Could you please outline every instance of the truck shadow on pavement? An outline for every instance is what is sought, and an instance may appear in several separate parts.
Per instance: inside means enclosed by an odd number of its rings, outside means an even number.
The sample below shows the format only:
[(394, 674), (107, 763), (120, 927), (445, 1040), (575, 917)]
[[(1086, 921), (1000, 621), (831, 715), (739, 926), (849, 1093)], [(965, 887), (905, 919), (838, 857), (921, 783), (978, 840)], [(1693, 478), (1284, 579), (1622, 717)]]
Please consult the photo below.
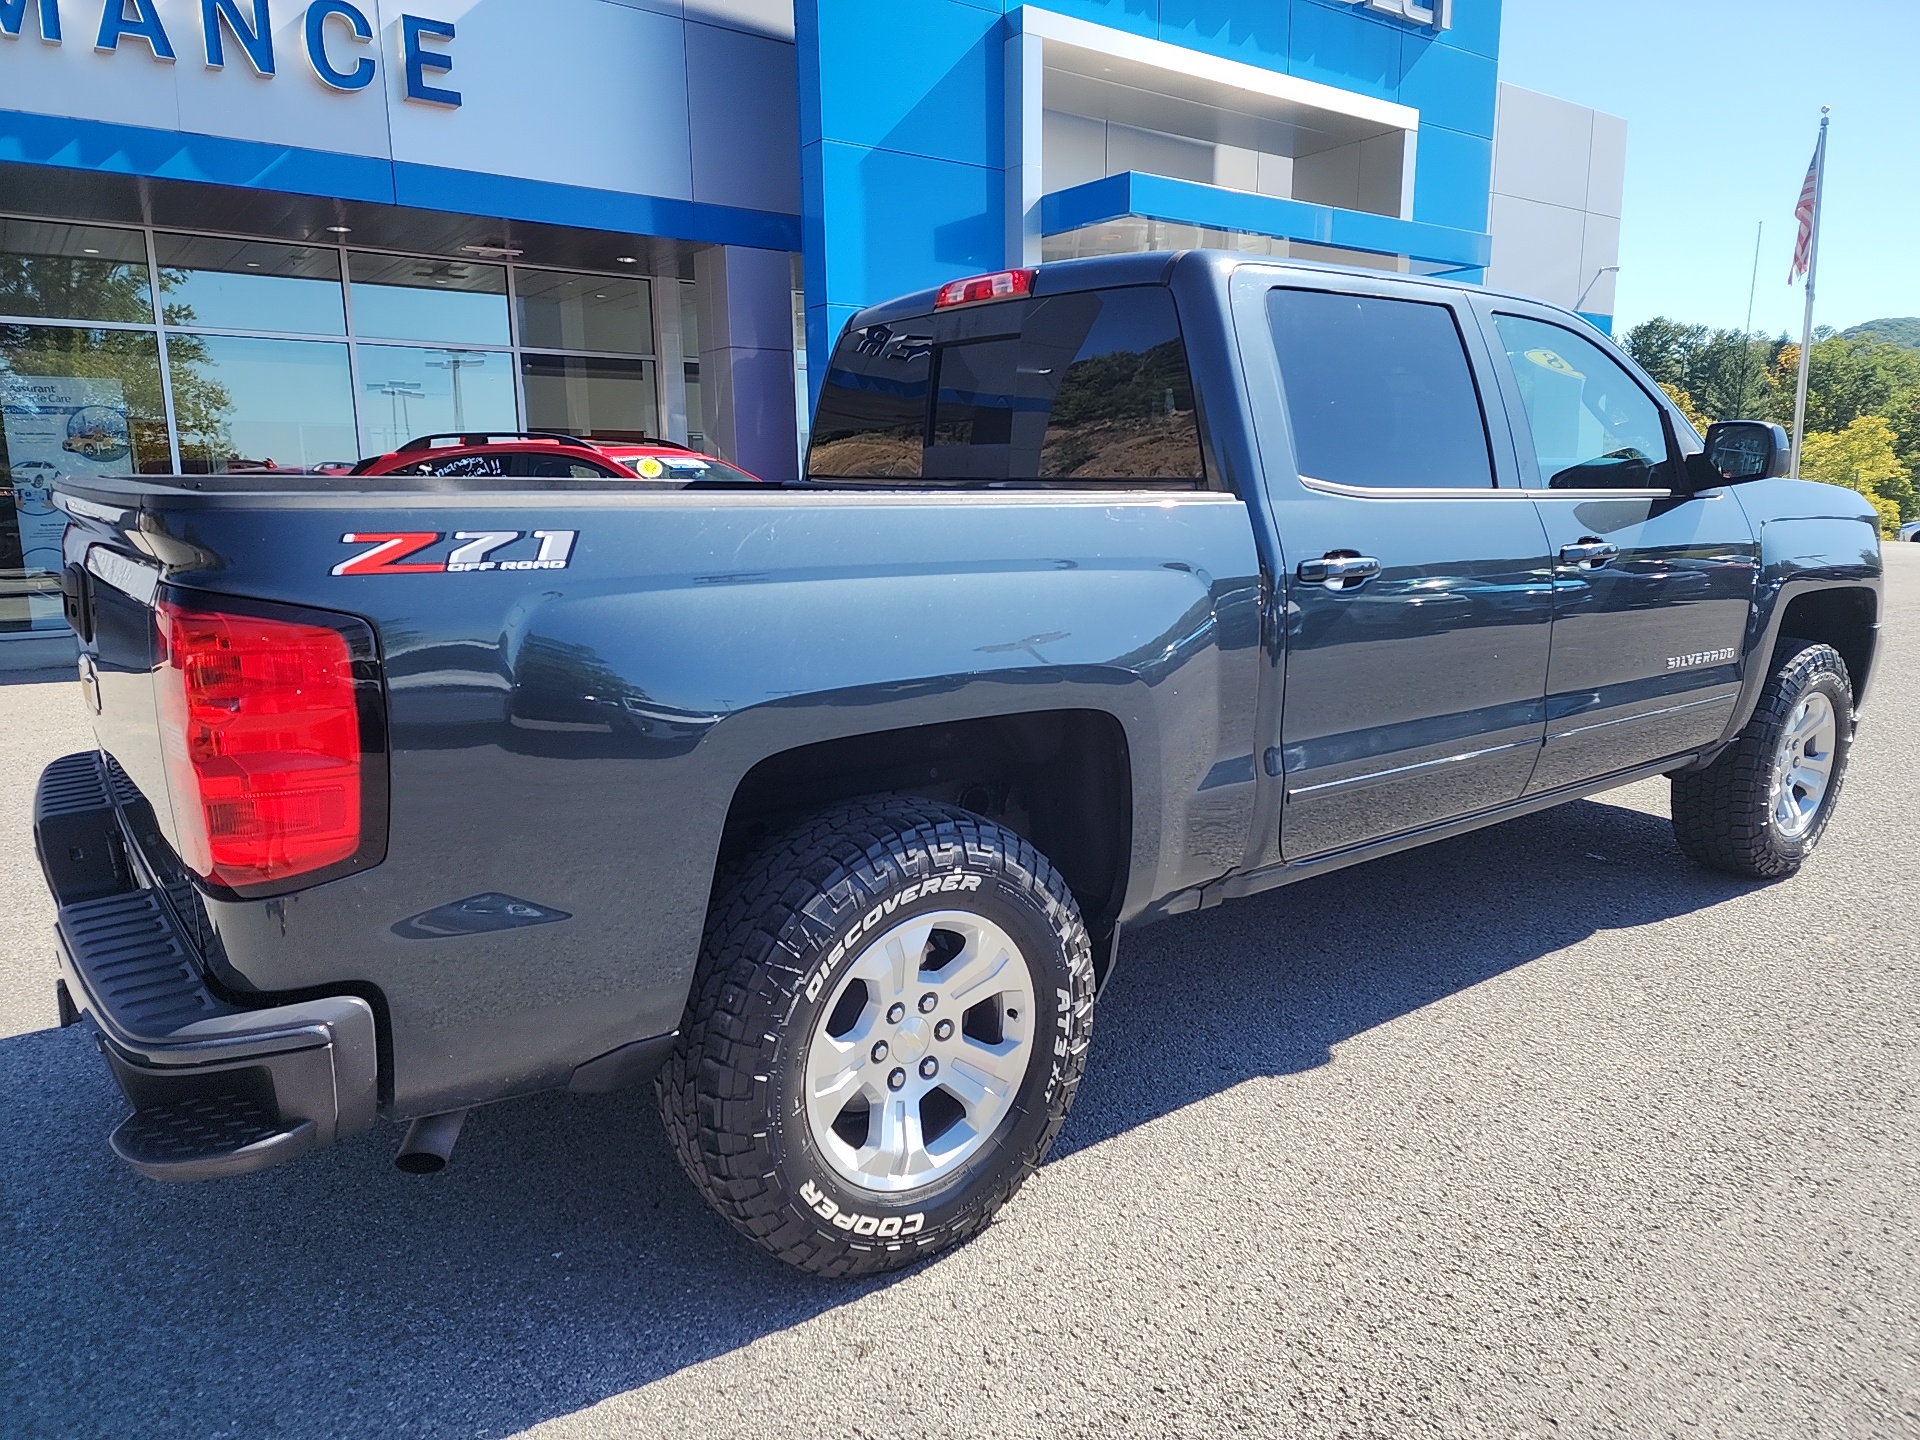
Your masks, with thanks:
[[(115, 1163), (101, 1140), (124, 1107), (81, 1028), (0, 1040), (0, 1309), (9, 1331), (0, 1370), (0, 1412), (8, 1435), (287, 1436), (500, 1436), (570, 1413), (851, 1302), (888, 1282), (815, 1282), (761, 1255), (706, 1212), (669, 1155), (647, 1090), (590, 1099), (551, 1095), (475, 1112), (450, 1170), (429, 1180), (400, 1175), (390, 1164), (399, 1131), (390, 1125), (279, 1170), (216, 1185), (173, 1187), (145, 1183)], [(1325, 1064), (1339, 1042), (1595, 933), (1683, 915), (1754, 888), (1687, 867), (1662, 819), (1609, 805), (1583, 803), (1142, 931), (1124, 944), (1119, 974), (1101, 1004), (1089, 1075), (1055, 1155), (1073, 1153), (1257, 1075), (1282, 1076)]]

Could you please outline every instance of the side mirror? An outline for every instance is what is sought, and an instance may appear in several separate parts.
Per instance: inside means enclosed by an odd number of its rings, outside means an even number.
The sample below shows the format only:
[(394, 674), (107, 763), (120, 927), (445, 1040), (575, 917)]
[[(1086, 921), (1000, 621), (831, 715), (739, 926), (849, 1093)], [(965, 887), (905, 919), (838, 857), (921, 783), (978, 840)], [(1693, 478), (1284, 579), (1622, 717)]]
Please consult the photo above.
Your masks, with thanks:
[(1732, 421), (1713, 424), (1707, 432), (1704, 454), (1692, 458), (1697, 488), (1785, 476), (1790, 460), (1790, 442), (1783, 427), (1769, 422)]

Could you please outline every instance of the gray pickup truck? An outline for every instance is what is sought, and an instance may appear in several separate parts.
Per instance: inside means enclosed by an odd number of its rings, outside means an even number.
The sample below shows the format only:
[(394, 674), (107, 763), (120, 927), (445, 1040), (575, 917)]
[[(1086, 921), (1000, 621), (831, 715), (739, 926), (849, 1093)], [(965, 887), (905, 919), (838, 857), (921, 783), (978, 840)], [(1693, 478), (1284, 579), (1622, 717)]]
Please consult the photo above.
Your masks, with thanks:
[(1215, 253), (1084, 260), (962, 281), (853, 315), (830, 358), (803, 483), (441, 477), (429, 452), (404, 477), (63, 480), (65, 593), (99, 748), (54, 763), (37, 796), (38, 851), (57, 901), (62, 1019), (88, 1018), (133, 1109), (110, 1137), (123, 1159), (159, 1180), (255, 1171), (386, 1119), (408, 1122), (402, 1168), (443, 1165), (467, 1108), (532, 1092), (656, 1082), (667, 1134), (701, 1194), (752, 1241), (801, 1268), (842, 1276), (899, 1267), (977, 1232), (1043, 1159), (1072, 1102), (1122, 931), (1655, 775), (1669, 775), (1680, 846), (1699, 864), (1758, 878), (1795, 873), (1832, 815), (1874, 655), (1882, 582), (1872, 507), (1851, 491), (1786, 480), (1778, 428), (1731, 422), (1700, 438), (1650, 381), (1584, 321), (1538, 304), (1456, 284)]

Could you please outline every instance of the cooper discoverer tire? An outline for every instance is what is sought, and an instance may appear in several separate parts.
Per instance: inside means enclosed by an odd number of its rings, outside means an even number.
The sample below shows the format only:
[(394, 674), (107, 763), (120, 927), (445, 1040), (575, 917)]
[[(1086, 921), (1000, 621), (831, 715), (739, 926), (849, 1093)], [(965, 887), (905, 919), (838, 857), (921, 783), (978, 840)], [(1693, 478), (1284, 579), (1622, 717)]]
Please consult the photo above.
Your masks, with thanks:
[(758, 846), (715, 898), (679, 1039), (657, 1083), (668, 1138), (701, 1195), (736, 1228), (774, 1256), (817, 1275), (850, 1276), (896, 1269), (977, 1234), (1042, 1161), (1074, 1100), (1091, 1034), (1094, 984), (1091, 944), (1072, 894), (1050, 864), (1021, 837), (965, 809), (912, 799), (839, 805)]
[(1672, 776), (1672, 823), (1683, 852), (1706, 868), (1753, 878), (1783, 878), (1796, 873), (1821, 839), (1842, 789), (1853, 730), (1852, 689), (1844, 659), (1829, 645), (1784, 639), (1774, 653), (1774, 667), (1750, 720), (1733, 744), (1703, 771)]

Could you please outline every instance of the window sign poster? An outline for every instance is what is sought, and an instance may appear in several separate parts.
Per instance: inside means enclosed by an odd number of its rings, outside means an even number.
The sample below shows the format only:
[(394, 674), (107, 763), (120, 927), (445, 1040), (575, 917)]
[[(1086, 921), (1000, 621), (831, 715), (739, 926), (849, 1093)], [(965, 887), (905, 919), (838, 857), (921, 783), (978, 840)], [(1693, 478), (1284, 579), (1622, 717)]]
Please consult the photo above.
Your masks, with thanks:
[[(52, 487), (58, 478), (133, 475), (132, 439), (122, 384), (112, 378), (0, 375), (0, 423), (3, 427), (24, 577), (59, 573), (65, 516), (52, 504)], [(60, 597), (56, 591), (35, 589), (28, 595), (34, 629), (61, 623)]]

